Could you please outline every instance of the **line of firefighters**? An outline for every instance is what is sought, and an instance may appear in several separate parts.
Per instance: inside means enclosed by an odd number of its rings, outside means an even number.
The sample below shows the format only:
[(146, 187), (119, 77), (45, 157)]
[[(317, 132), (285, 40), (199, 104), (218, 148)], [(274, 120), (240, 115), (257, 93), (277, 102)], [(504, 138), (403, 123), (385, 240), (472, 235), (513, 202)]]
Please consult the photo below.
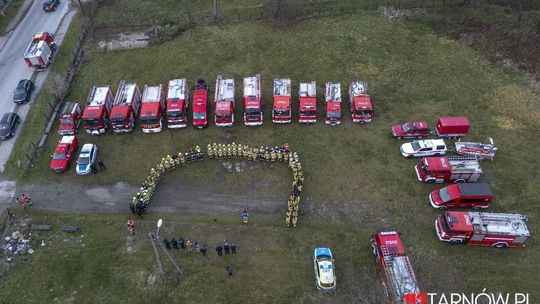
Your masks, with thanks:
[[(273, 162), (278, 161), (286, 162), (293, 173), (293, 180), (291, 193), (288, 202), (288, 209), (286, 217), (286, 223), (287, 227), (296, 227), (298, 219), (298, 213), (301, 194), (304, 179), (297, 152), (292, 153), (287, 143), (282, 146), (269, 147), (261, 146), (257, 148), (246, 145), (237, 144), (233, 142), (232, 144), (209, 144), (207, 148), (207, 154), (209, 158), (216, 159), (222, 159), (241, 158), (254, 161), (256, 160)], [(205, 156), (198, 145), (194, 149), (190, 149), (184, 153), (181, 152), (176, 155), (163, 157), (160, 163), (155, 168), (152, 168), (150, 173), (144, 181), (140, 190), (133, 199), (129, 207), (133, 213), (141, 216), (145, 212), (154, 193), (158, 183), (164, 173), (177, 168), (196, 161), (203, 160)]]
[(184, 153), (180, 152), (176, 155), (163, 157), (160, 163), (155, 168), (151, 168), (150, 173), (144, 181), (140, 190), (132, 199), (130, 206), (131, 212), (140, 216), (145, 212), (153, 195), (155, 192), (156, 187), (164, 173), (177, 168), (196, 161), (200, 161), (204, 160), (204, 154), (198, 145), (194, 148), (189, 149)]
[(257, 148), (246, 145), (236, 144), (234, 142), (231, 144), (218, 144), (214, 143), (207, 146), (207, 154), (209, 158), (221, 159), (240, 158), (251, 160), (267, 161), (272, 162), (279, 161), (286, 162), (293, 173), (293, 181), (291, 193), (288, 202), (288, 209), (286, 217), (286, 223), (287, 227), (296, 227), (298, 219), (298, 213), (301, 194), (304, 179), (297, 152), (291, 153), (288, 143), (281, 146), (269, 147), (261, 146)]

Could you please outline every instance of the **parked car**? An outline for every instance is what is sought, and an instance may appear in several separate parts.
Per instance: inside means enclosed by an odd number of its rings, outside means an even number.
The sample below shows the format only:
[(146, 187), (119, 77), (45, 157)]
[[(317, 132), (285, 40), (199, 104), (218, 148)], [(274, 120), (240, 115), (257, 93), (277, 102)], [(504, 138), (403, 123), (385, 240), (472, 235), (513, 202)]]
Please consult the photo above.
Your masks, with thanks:
[(446, 153), (447, 149), (445, 142), (441, 139), (430, 139), (426, 140), (421, 140), (415, 141), (408, 143), (403, 144), (400, 149), (401, 153), (404, 157), (419, 157), (434, 156), (438, 156), (442, 155)]
[(44, 0), (43, 3), (43, 10), (47, 12), (51, 11), (55, 11), (57, 7), (58, 6), (60, 1), (58, 0)]
[(98, 152), (98, 149), (96, 145), (89, 143), (84, 144), (80, 152), (77, 162), (76, 171), (77, 175), (87, 175), (91, 174), (94, 166), (95, 166)]
[(429, 196), (429, 201), (434, 208), (443, 209), (451, 207), (474, 208), (472, 209), (486, 208), (493, 202), (493, 196), (490, 185), (486, 183), (456, 183), (443, 188), (432, 191)]
[(31, 94), (35, 88), (33, 83), (32, 80), (27, 79), (23, 79), (18, 83), (17, 87), (14, 92), (13, 102), (18, 103), (24, 103), (29, 101)]
[(5, 140), (11, 138), (14, 134), (18, 125), (20, 124), (21, 120), (19, 116), (15, 113), (9, 112), (10, 113), (5, 113), (2, 117), (0, 121), (0, 139)]
[(423, 121), (418, 121), (416, 122), (408, 122), (401, 124), (395, 125), (391, 127), (391, 131), (394, 137), (398, 139), (407, 138), (414, 138), (421, 139), (422, 137), (429, 136), (431, 131), (430, 130), (427, 123)]
[(334, 290), (336, 287), (336, 278), (333, 255), (330, 249), (331, 248), (319, 247), (314, 249), (313, 259), (315, 275), (317, 289), (322, 290)]
[(54, 151), (50, 165), (51, 171), (59, 173), (68, 170), (70, 163), (70, 161), (74, 154), (77, 148), (78, 139), (77, 136), (63, 136), (57, 145)]

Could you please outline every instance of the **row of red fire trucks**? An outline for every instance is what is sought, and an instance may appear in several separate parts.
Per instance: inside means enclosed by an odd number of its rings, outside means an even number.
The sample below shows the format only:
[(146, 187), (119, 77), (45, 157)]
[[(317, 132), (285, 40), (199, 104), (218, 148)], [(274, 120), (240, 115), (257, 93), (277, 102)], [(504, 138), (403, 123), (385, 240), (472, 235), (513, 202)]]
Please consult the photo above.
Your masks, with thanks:
[[(81, 119), (86, 132), (96, 135), (103, 134), (109, 126), (117, 133), (131, 132), (138, 121), (144, 133), (161, 132), (165, 120), (168, 128), (182, 128), (188, 125), (188, 111), (190, 104), (187, 79), (172, 79), (168, 83), (164, 97), (162, 85), (151, 86), (145, 85), (142, 93), (136, 83), (128, 83), (124, 80), (120, 81), (116, 95), (114, 97), (110, 86), (92, 87), (86, 99), (84, 113), (80, 114), (80, 108), (76, 109), (75, 103), (70, 103), (60, 115), (61, 126), (59, 130), (61, 134), (74, 134)], [(217, 127), (232, 127), (235, 121), (235, 81), (218, 75), (216, 82), (214, 101), (214, 121)], [(263, 124), (263, 113), (261, 79), (260, 74), (243, 79), (243, 123), (248, 126), (257, 126)], [(290, 123), (292, 120), (291, 79), (274, 79), (272, 122), (277, 123)], [(360, 81), (351, 83), (349, 90), (351, 113), (354, 122), (366, 123), (371, 121), (373, 114), (371, 102), (366, 83)], [(311, 124), (317, 122), (317, 105), (316, 82), (300, 82), (299, 93), (299, 114), (298, 119), (300, 123)], [(193, 92), (192, 123), (195, 128), (208, 127), (210, 107), (208, 96), (208, 85), (203, 79), (199, 79)], [(341, 83), (326, 83), (325, 100), (326, 113), (324, 122), (329, 125), (339, 125), (341, 121)]]

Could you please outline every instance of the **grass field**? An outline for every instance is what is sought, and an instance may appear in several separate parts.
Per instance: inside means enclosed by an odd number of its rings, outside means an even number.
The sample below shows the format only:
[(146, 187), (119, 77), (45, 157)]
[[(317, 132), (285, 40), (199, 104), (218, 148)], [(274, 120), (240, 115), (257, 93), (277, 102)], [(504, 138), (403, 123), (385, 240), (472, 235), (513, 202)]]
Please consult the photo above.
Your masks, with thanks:
[(9, 30), (7, 27), (13, 18), (21, 7), (24, 2), (24, 0), (12, 0), (11, 2), (6, 9), (4, 13), (5, 14), (4, 16), (0, 16), (0, 36), (4, 34), (8, 30)]
[[(83, 101), (91, 85), (112, 85), (115, 90), (120, 79), (136, 80), (140, 85), (163, 83), (174, 77), (187, 77), (191, 84), (200, 76), (206, 77), (212, 90), (217, 73), (233, 77), (240, 83), (243, 76), (261, 73), (264, 80), (265, 124), (259, 128), (249, 128), (238, 123), (231, 129), (218, 129), (212, 126), (202, 131), (190, 128), (147, 135), (138, 130), (134, 134), (93, 137), (80, 133), (81, 141), (97, 143), (109, 170), (94, 176), (79, 178), (72, 171), (59, 175), (49, 173), (47, 151), (24, 181), (34, 183), (70, 181), (91, 184), (109, 184), (120, 180), (138, 184), (162, 156), (198, 144), (235, 141), (252, 145), (277, 145), (287, 142), (300, 154), (306, 178), (304, 190), (306, 208), (318, 209), (317, 217), (307, 213), (296, 230), (285, 230), (281, 219), (266, 218), (249, 230), (236, 224), (234, 219), (224, 219), (215, 224), (208, 218), (170, 218), (172, 232), (210, 241), (226, 238), (242, 240), (242, 247), (262, 249), (250, 252), (239, 268), (238, 281), (225, 281), (222, 261), (211, 259), (207, 265), (192, 257), (186, 258), (187, 276), (179, 282), (166, 280), (157, 287), (148, 289), (140, 279), (156, 272), (148, 241), (138, 241), (135, 255), (125, 256), (124, 215), (82, 215), (74, 217), (89, 231), (85, 237), (96, 241), (113, 238), (109, 256), (83, 250), (67, 257), (50, 255), (45, 259), (55, 270), (54, 274), (46, 272), (52, 267), (39, 262), (39, 252), (31, 265), (23, 265), (6, 277), (5, 291), (11, 288), (33, 269), (45, 277), (32, 280), (30, 300), (41, 294), (68, 298), (77, 286), (84, 286), (74, 302), (127, 301), (131, 299), (143, 303), (182, 297), (188, 303), (224, 300), (231, 303), (352, 302), (367, 294), (366, 303), (381, 303), (369, 299), (378, 284), (368, 246), (369, 234), (383, 227), (398, 228), (413, 261), (421, 287), (428, 292), (480, 292), (483, 288), (495, 292), (529, 292), (537, 302), (539, 282), (530, 279), (539, 271), (537, 185), (540, 181), (537, 131), (540, 126), (539, 99), (518, 78), (491, 64), (477, 53), (457, 43), (437, 36), (425, 26), (411, 21), (387, 20), (373, 11), (360, 14), (283, 25), (262, 22), (240, 24), (223, 28), (209, 26), (190, 31), (173, 41), (147, 49), (109, 52), (91, 51), (73, 86), (70, 100)], [(499, 250), (469, 246), (452, 246), (436, 241), (432, 222), (439, 213), (428, 207), (427, 194), (436, 187), (417, 183), (413, 171), (414, 160), (404, 160), (398, 153), (399, 144), (389, 136), (389, 125), (405, 120), (425, 119), (432, 124), (441, 115), (468, 115), (473, 125), (468, 140), (482, 141), (491, 135), (500, 148), (495, 161), (482, 163), (485, 178), (493, 187), (496, 200), (491, 211), (509, 211), (529, 214), (532, 238), (525, 249)], [(320, 102), (325, 81), (341, 81), (344, 87), (353, 79), (369, 81), (376, 114), (374, 122), (366, 126), (353, 125), (345, 108), (344, 125), (332, 129), (320, 123), (312, 126), (270, 124), (272, 78), (291, 77), (295, 94), (300, 80), (317, 80)], [(321, 298), (314, 290), (309, 257), (314, 246), (330, 244), (336, 252), (340, 290), (337, 299)], [(181, 177), (188, 180), (204, 180), (214, 169), (209, 161), (196, 170), (185, 170)], [(207, 183), (207, 187), (226, 193), (235, 191), (218, 183)], [(39, 213), (34, 217), (51, 219), (74, 216)], [(52, 151), (59, 136), (50, 136), (45, 150)], [(155, 218), (147, 218), (141, 231), (153, 229)], [(275, 181), (275, 190), (288, 191), (288, 175), (283, 186)], [(321, 211), (324, 207), (339, 216), (330, 219)], [(240, 177), (238, 182), (242, 188), (252, 180)], [(16, 176), (16, 168), (8, 167), (10, 176)], [(122, 271), (129, 273), (129, 280), (118, 275)], [(58, 284), (66, 289), (59, 291), (51, 286)], [(241, 104), (236, 110), (239, 117), (242, 110)], [(266, 237), (274, 246), (267, 247)]]

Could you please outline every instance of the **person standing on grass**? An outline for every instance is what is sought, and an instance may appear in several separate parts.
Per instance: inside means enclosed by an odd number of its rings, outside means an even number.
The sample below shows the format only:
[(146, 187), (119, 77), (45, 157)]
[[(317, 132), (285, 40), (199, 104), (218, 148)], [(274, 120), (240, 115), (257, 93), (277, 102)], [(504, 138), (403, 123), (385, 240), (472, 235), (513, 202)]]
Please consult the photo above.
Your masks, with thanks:
[(178, 247), (178, 243), (176, 239), (174, 237), (171, 241), (172, 248), (175, 249), (179, 249)]
[(228, 255), (230, 251), (230, 247), (228, 242), (224, 241), (224, 247), (223, 245), (225, 253), (227, 255)]
[(127, 228), (130, 235), (134, 235), (135, 226), (134, 222), (135, 221), (130, 218), (129, 218), (127, 222)]
[(242, 219), (244, 224), (247, 224), (248, 223), (249, 215), (245, 209), (242, 214)]
[(216, 245), (216, 249), (218, 256), (222, 256), (223, 255), (222, 253), (223, 247), (220, 245), (218, 245), (217, 247)]
[(228, 265), (227, 266), (226, 270), (229, 276), (229, 278), (232, 278), (233, 274), (233, 269), (231, 265), (230, 264)]
[(192, 250), (192, 244), (190, 240), (187, 240), (186, 242), (186, 246), (189, 252), (193, 251)]
[(236, 254), (236, 245), (233, 243), (231, 243), (230, 246), (231, 254)]
[(182, 238), (180, 238), (179, 241), (179, 245), (181, 249), (185, 249), (185, 240)]

